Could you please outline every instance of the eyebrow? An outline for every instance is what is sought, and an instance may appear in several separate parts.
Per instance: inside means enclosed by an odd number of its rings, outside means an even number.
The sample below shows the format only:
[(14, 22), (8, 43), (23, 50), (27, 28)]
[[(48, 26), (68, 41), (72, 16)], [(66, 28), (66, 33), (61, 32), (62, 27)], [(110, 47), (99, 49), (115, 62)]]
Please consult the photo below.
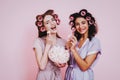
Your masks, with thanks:
[(80, 21), (83, 22), (87, 22), (85, 21)]
[(48, 20), (44, 22), (49, 22), (49, 20)]
[[(50, 21), (51, 20), (47, 20), (46, 22), (45, 20), (45, 23)], [(51, 18), (52, 21), (53, 19), (56, 20), (54, 18)]]

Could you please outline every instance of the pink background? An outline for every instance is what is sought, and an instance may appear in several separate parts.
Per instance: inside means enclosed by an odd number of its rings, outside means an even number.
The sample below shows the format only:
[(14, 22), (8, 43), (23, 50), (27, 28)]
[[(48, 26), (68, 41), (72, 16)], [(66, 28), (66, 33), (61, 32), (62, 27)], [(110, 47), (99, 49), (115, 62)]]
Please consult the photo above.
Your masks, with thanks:
[[(119, 80), (120, 78), (120, 69), (119, 71), (120, 65), (120, 47), (119, 49), (120, 41), (120, 33), (119, 29), (120, 25), (120, 8), (119, 10), (120, 5), (120, 1), (118, 0), (0, 0), (0, 80), (35, 80), (36, 75), (37, 71), (37, 66), (36, 62), (35, 55), (32, 49), (33, 42), (37, 36), (37, 29), (34, 23), (35, 23), (35, 18), (37, 14), (42, 13), (49, 9), (54, 9), (56, 13), (58, 13), (59, 16), (61, 20), (61, 24), (59, 27), (59, 33), (64, 39), (68, 39), (66, 37), (70, 32), (70, 28), (68, 24), (69, 19), (68, 18), (69, 15), (74, 12), (78, 12), (80, 9), (84, 8), (88, 9), (88, 11), (92, 12), (96, 19), (99, 26), (99, 32), (97, 36), (98, 36), (101, 42), (102, 49), (102, 53), (103, 53), (98, 63), (94, 68), (95, 78), (95, 80)], [(64, 75), (65, 68), (62, 69), (63, 75)]]

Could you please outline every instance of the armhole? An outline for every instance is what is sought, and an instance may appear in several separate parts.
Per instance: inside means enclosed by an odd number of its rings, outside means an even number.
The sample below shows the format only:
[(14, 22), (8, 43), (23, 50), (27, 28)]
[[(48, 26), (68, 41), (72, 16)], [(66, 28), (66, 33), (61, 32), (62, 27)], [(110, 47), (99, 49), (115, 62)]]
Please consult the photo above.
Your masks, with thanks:
[(101, 49), (100, 42), (97, 38), (93, 38), (92, 44), (90, 45), (89, 50), (87, 54), (88, 55), (96, 54), (99, 55), (101, 54)]
[(34, 41), (33, 48), (34, 51), (36, 49), (34, 48), (41, 47), (42, 51), (44, 50), (44, 43), (42, 39), (38, 38)]

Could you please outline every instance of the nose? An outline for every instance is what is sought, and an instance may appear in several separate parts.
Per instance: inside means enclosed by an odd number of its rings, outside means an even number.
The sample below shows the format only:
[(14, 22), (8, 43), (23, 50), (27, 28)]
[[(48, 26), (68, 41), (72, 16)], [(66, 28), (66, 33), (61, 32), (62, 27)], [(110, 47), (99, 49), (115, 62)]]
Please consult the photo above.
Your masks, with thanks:
[(82, 25), (78, 24), (78, 27), (81, 28), (81, 26)]
[(83, 26), (80, 24), (79, 23), (76, 27), (81, 29)]
[(51, 25), (55, 24), (54, 23), (54, 21), (50, 21)]

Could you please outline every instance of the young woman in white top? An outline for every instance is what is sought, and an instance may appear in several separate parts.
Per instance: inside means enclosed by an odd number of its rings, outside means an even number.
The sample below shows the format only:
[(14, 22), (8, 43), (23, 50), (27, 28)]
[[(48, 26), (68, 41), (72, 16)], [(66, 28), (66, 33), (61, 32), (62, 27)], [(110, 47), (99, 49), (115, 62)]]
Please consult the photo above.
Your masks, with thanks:
[(57, 25), (59, 25), (60, 21), (57, 14), (55, 14), (53, 10), (48, 10), (43, 14), (37, 15), (36, 20), (36, 25), (38, 29), (38, 37), (35, 41), (34, 44), (34, 48), (33, 46), (36, 55), (36, 59), (38, 64), (39, 71), (38, 72), (37, 79), (35, 80), (62, 80), (61, 75), (60, 68), (65, 66), (65, 64), (61, 64), (52, 62), (49, 58), (48, 55), (49, 52), (52, 46), (58, 45), (59, 46), (65, 46), (65, 42), (62, 38), (61, 39), (57, 33)]

